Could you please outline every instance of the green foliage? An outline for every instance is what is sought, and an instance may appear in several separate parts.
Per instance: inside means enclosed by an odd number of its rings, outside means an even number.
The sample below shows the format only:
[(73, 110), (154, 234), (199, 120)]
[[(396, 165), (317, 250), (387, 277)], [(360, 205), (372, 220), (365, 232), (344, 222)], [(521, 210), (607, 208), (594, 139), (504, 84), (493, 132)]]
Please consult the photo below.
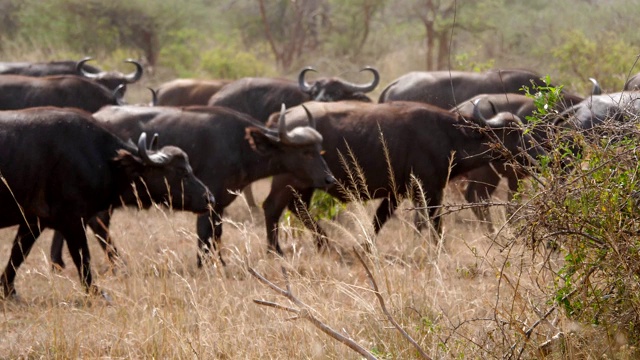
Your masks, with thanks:
[(585, 80), (591, 77), (596, 78), (604, 90), (620, 91), (625, 83), (625, 79), (631, 69), (638, 51), (623, 39), (618, 37), (616, 33), (606, 32), (599, 33), (594, 37), (588, 37), (580, 28), (563, 32), (560, 36), (563, 42), (553, 48), (552, 52), (557, 70), (564, 74), (577, 77), (576, 83), (583, 83), (584, 93), (589, 93), (588, 89), (591, 85)]
[(245, 51), (238, 51), (231, 48), (222, 48), (209, 50), (201, 53), (201, 69), (212, 77), (215, 78), (236, 79), (249, 76), (264, 76), (268, 71), (267, 65), (253, 53)]
[[(561, 149), (561, 159), (565, 160), (580, 148), (580, 153), (575, 156), (571, 169), (559, 165), (556, 157), (551, 161), (543, 162), (544, 169), (539, 175), (545, 184), (544, 188), (533, 185), (530, 195), (531, 200), (521, 217), (526, 220), (521, 226), (522, 233), (529, 234), (533, 244), (554, 245), (563, 255), (563, 260), (557, 270), (554, 283), (552, 301), (560, 306), (570, 318), (585, 323), (601, 326), (609, 333), (622, 330), (629, 334), (632, 343), (637, 345), (640, 341), (640, 299), (637, 294), (640, 289), (640, 191), (640, 167), (639, 163), (640, 151), (637, 145), (640, 140), (640, 129), (636, 124), (639, 118), (633, 117), (626, 123), (617, 123), (600, 126), (595, 133), (583, 134), (567, 128), (562, 130), (555, 142)], [(571, 146), (566, 146), (568, 138)], [(575, 151), (567, 152), (568, 147)]]

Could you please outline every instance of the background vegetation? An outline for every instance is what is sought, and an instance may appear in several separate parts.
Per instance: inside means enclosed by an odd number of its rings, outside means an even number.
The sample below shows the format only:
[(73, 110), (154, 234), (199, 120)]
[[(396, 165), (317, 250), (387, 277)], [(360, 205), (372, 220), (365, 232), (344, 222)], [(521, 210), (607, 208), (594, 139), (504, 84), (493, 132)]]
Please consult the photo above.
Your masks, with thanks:
[(372, 65), (382, 70), (383, 83), (409, 71), (448, 69), (481, 70), (493, 67), (520, 67), (534, 69), (579, 93), (587, 92), (590, 86), (585, 78), (596, 77), (607, 90), (620, 89), (634, 64), (640, 44), (640, 34), (635, 27), (640, 0), (565, 0), (561, 1), (495, 0), (462, 1), (446, 0), (410, 0), (399, 2), (387, 0), (300, 0), (169, 0), (160, 2), (147, 0), (115, 0), (107, 2), (96, 0), (0, 0), (0, 57), (4, 60), (47, 60), (82, 57), (88, 55), (98, 58), (100, 64), (117, 65), (126, 57), (140, 58), (160, 80), (178, 77), (233, 78), (248, 76), (290, 76), (309, 63), (331, 75)]

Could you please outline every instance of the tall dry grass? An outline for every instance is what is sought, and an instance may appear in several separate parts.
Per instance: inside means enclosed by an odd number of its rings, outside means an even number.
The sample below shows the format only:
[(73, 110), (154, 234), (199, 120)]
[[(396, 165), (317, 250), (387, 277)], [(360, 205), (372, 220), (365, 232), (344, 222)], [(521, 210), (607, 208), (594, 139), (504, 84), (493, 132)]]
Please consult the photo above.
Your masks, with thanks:
[[(315, 310), (315, 315), (331, 327), (346, 334), (379, 357), (390, 359), (418, 358), (417, 352), (391, 325), (382, 313), (361, 265), (349, 251), (370, 237), (373, 204), (350, 204), (335, 223), (323, 223), (337, 249), (326, 254), (317, 253), (310, 233), (286, 227), (282, 237), (286, 255), (283, 259), (267, 254), (262, 214), (252, 213), (240, 198), (226, 212), (222, 252), (229, 265), (225, 269), (214, 264), (200, 270), (196, 266), (195, 216), (159, 208), (139, 212), (130, 208), (116, 211), (112, 223), (112, 234), (127, 264), (111, 273), (107, 261), (94, 238), (90, 240), (93, 268), (98, 274), (96, 283), (114, 297), (112, 305), (83, 293), (75, 268), (65, 252), (68, 267), (60, 273), (52, 272), (48, 254), (51, 232), (45, 232), (20, 270), (15, 284), (23, 302), (2, 301), (0, 352), (1, 358), (127, 358), (272, 359), (356, 359), (360, 356), (301, 319), (292, 321), (288, 313), (255, 304), (254, 299), (288, 303), (248, 274), (250, 266), (278, 285), (284, 285), (280, 268), (288, 268), (292, 292)], [(391, 314), (432, 358), (538, 358), (540, 346), (562, 330), (566, 335), (565, 347), (548, 347), (550, 358), (596, 358), (615, 347), (617, 354), (624, 354), (624, 339), (614, 344), (593, 333), (592, 329), (574, 325), (557, 309), (536, 325), (551, 307), (545, 285), (553, 281), (553, 273), (543, 266), (557, 254), (533, 254), (506, 225), (500, 236), (485, 237), (468, 209), (445, 217), (446, 238), (440, 248), (432, 235), (415, 232), (412, 213), (405, 204), (377, 237), (374, 252), (368, 259)], [(15, 229), (2, 229), (1, 257), (6, 261)], [(449, 187), (446, 202), (462, 202), (454, 187)], [(255, 192), (263, 198), (268, 190), (268, 180), (259, 182)], [(504, 211), (497, 209), (493, 217), (505, 221)]]

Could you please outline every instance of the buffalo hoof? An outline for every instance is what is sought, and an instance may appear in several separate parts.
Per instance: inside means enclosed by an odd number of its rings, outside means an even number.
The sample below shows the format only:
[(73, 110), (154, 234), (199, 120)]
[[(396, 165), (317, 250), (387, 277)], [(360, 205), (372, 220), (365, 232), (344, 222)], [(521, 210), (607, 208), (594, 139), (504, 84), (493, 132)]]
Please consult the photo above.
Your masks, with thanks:
[(55, 262), (53, 262), (51, 266), (52, 266), (52, 271), (55, 273), (60, 273), (65, 269), (65, 265), (64, 262), (59, 262), (61, 263)]
[(94, 285), (93, 284), (90, 288), (89, 293), (91, 296), (96, 296), (104, 300), (107, 304), (108, 305), (112, 305), (113, 303), (113, 298), (105, 291)]

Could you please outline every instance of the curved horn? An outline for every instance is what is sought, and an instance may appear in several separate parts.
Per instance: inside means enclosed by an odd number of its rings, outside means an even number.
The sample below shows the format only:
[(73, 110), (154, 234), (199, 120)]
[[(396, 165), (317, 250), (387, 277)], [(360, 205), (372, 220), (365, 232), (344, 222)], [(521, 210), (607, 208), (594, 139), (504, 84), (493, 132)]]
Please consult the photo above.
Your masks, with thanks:
[(154, 151), (156, 151), (157, 150), (159, 134), (155, 132), (152, 138), (151, 142), (149, 146), (149, 150), (150, 149)]
[(488, 101), (490, 105), (494, 116), (498, 114), (499, 112), (495, 104), (490, 100), (488, 100)]
[(344, 84), (350, 91), (355, 93), (360, 92), (365, 93), (370, 92), (376, 88), (380, 80), (380, 76), (378, 71), (374, 67), (368, 66), (360, 70), (360, 72), (364, 71), (368, 71), (372, 73), (374, 78), (369, 84), (360, 85), (347, 82), (344, 82)]
[(301, 104), (301, 105), (305, 112), (307, 116), (309, 124), (309, 127), (316, 129), (316, 123), (315, 119), (311, 113), (308, 109), (304, 104)]
[(136, 66), (136, 71), (129, 74), (124, 77), (128, 83), (133, 83), (137, 81), (142, 77), (143, 73), (143, 69), (142, 65), (138, 62), (132, 59), (128, 59), (123, 62), (135, 64), (134, 65)]
[[(148, 152), (150, 150), (147, 146), (147, 135), (144, 131), (140, 136), (138, 142), (138, 154), (145, 164), (152, 165), (162, 165), (166, 163), (169, 158), (164, 154), (160, 153), (154, 154), (151, 157)], [(157, 142), (157, 138), (158, 134), (156, 133), (153, 137), (152, 141), (152, 145)]]
[(124, 94), (126, 90), (126, 85), (124, 84), (119, 84), (113, 92), (113, 96), (117, 104), (121, 106), (126, 105), (126, 103), (124, 100)]
[(81, 75), (87, 78), (92, 79), (97, 79), (99, 75), (85, 71), (83, 67), (86, 62), (93, 60), (94, 59), (90, 57), (86, 57), (76, 63), (76, 72)]
[(317, 72), (313, 67), (308, 66), (303, 69), (300, 73), (298, 77), (298, 85), (300, 90), (306, 93), (310, 93), (312, 89), (312, 88), (305, 80), (305, 76), (306, 72), (310, 71)]
[(284, 103), (282, 103), (281, 108), (281, 109), (278, 121), (278, 132), (280, 140), (284, 143), (290, 143), (290, 139), (287, 131), (285, 121), (286, 123), (285, 113), (286, 107)]
[(600, 95), (602, 94), (602, 90), (598, 82), (595, 78), (589, 78), (589, 81), (592, 82), (593, 86), (592, 88), (591, 95)]
[(147, 89), (152, 93), (152, 100), (150, 104), (150, 106), (157, 106), (158, 104), (158, 98), (157, 91), (152, 88), (148, 87)]
[(486, 123), (487, 119), (483, 116), (479, 108), (478, 104), (480, 103), (480, 99), (477, 99), (473, 101), (474, 108), (473, 109), (473, 118), (481, 120)]

